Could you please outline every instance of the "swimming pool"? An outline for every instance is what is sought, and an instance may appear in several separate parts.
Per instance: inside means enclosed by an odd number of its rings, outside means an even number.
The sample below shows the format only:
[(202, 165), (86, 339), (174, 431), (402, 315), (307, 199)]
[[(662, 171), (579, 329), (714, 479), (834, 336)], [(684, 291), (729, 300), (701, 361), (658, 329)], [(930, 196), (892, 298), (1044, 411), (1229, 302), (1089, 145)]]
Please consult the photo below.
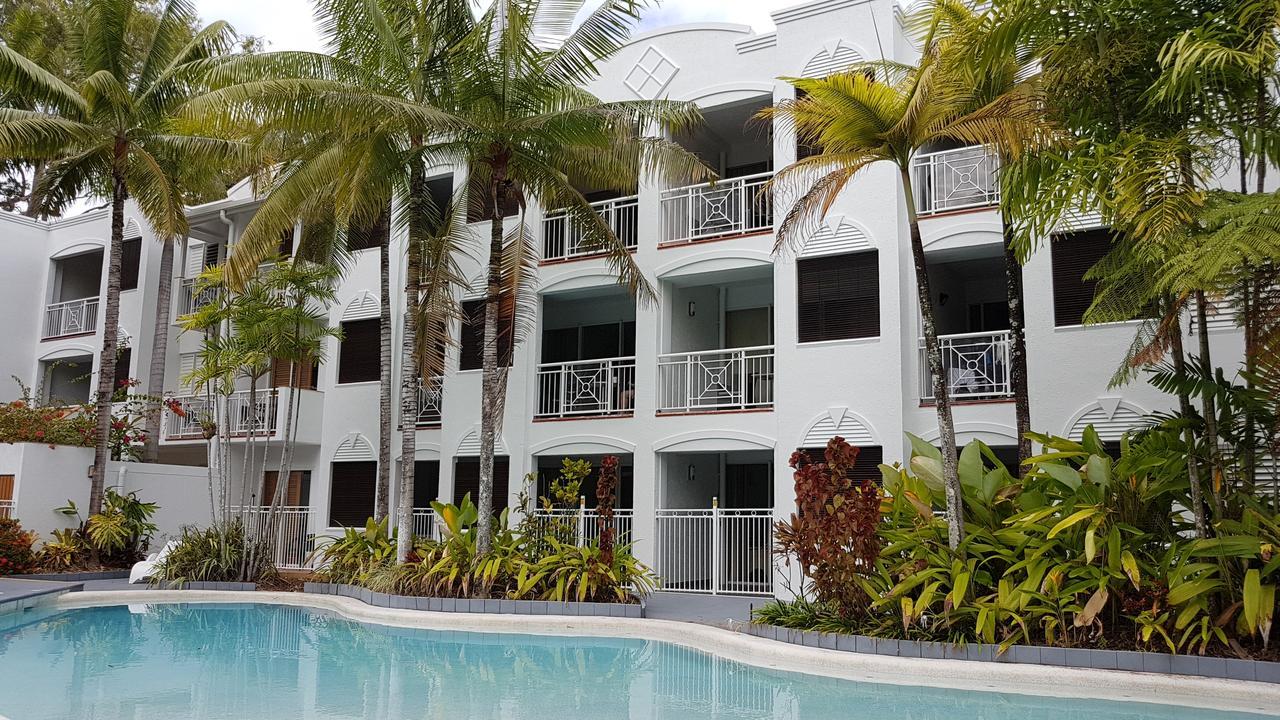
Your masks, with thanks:
[(133, 718), (139, 720), (263, 718), (499, 718), (549, 720), (644, 718), (912, 719), (1055, 720), (1127, 720), (1166, 719), (1239, 720), (1261, 716), (1149, 704), (1067, 699), (867, 683), (754, 667), (672, 644), (645, 640), (461, 632), (400, 628), (353, 621), (327, 611), (287, 605), (222, 603), (113, 606), (72, 609), (45, 608), (27, 613), (19, 626), (0, 632), (0, 715), (16, 720)]

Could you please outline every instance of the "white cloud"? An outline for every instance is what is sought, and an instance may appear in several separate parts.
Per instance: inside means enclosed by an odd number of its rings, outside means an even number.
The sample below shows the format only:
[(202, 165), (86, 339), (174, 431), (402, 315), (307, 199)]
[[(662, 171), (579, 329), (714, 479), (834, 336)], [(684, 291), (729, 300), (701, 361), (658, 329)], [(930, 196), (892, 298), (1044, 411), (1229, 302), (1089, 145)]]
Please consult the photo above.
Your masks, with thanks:
[[(197, 8), (205, 22), (221, 19), (230, 22), (240, 33), (264, 37), (269, 43), (269, 50), (320, 50), (322, 46), (314, 22), (310, 0), (196, 0)], [(797, 4), (798, 0), (668, 0), (646, 12), (641, 21), (640, 31), (680, 23), (713, 21), (746, 24), (761, 32), (772, 30), (771, 11)]]

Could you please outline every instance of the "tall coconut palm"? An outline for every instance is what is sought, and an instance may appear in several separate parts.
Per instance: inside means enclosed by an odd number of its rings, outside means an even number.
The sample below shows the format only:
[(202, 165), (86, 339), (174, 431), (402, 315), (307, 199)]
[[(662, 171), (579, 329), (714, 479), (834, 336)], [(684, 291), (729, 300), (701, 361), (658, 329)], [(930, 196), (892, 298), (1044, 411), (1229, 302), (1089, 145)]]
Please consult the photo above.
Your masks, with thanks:
[[(547, 209), (564, 208), (569, 220), (581, 229), (584, 243), (605, 255), (621, 284), (644, 299), (654, 294), (624, 245), (591, 207), (573, 181), (627, 191), (635, 189), (643, 172), (655, 172), (672, 181), (686, 181), (709, 174), (697, 158), (670, 141), (643, 135), (660, 126), (678, 130), (697, 122), (698, 112), (690, 105), (666, 101), (605, 102), (582, 89), (598, 76), (597, 65), (620, 47), (644, 4), (639, 0), (607, 0), (574, 26), (582, 0), (498, 0), (484, 14), (456, 57), (466, 65), (457, 71), (452, 110), (461, 126), (441, 139), (441, 149), (455, 152), (470, 170), (471, 202), (481, 201), (490, 230), (484, 280), (480, 453), (478, 550), (488, 551), (492, 526), (494, 450), (506, 394), (507, 358), (499, 365), (500, 334), (509, 335), (512, 349), (519, 338), (519, 293), (528, 284), (528, 266), (537, 260), (537, 251), (526, 226), (523, 209), (533, 202)], [(508, 233), (504, 217), (511, 200), (522, 210)]]
[[(289, 148), (264, 202), (244, 232), (230, 260), (230, 277), (242, 283), (274, 249), (275, 236), (298, 218), (318, 216), (336, 219), (338, 228), (375, 225), (392, 206), (391, 228), (405, 240), (406, 266), (400, 371), (401, 465), (397, 524), (401, 560), (410, 547), (418, 383), (423, 376), (444, 371), (419, 353), (422, 297), (451, 296), (457, 273), (435, 272), (431, 264), (422, 273), (423, 259), (455, 256), (463, 242), (453, 223), (439, 224), (439, 212), (426, 189), (429, 167), (447, 165), (457, 156), (430, 142), (457, 124), (445, 110), (452, 69), (447, 55), (475, 25), (467, 1), (429, 2), (425, 0), (320, 0), (315, 9), (331, 53), (282, 52), (243, 57), (221, 65), (210, 73), (211, 91), (188, 106), (187, 115), (199, 125), (230, 131), (248, 120), (255, 124), (258, 137)], [(390, 440), (396, 426), (392, 404), (391, 309), (389, 232), (380, 241), (380, 285), (383, 297), (378, 501), (375, 514), (389, 498)], [(342, 242), (325, 249), (303, 244), (300, 253), (341, 255)], [(427, 324), (429, 338), (453, 316), (435, 317)], [(431, 311), (449, 313), (450, 302), (429, 302)], [(282, 136), (297, 141), (281, 143)]]
[(227, 51), (234, 36), (229, 26), (218, 21), (189, 36), (188, 28), (195, 18), (194, 6), (186, 0), (166, 0), (144, 43), (129, 42), (141, 14), (134, 0), (87, 0), (70, 35), (69, 50), (83, 83), (73, 86), (7, 46), (0, 46), (0, 89), (32, 99), (37, 110), (0, 109), (0, 155), (51, 160), (41, 181), (56, 196), (93, 194), (110, 199), (111, 233), (97, 390), (97, 435), (89, 505), (90, 512), (100, 511), (106, 469), (119, 311), (121, 257), (126, 199), (133, 199), (157, 236), (167, 239), (186, 235), (184, 203), (183, 179), (198, 169), (215, 167), (231, 158), (243, 158), (243, 146), (216, 138), (174, 134), (170, 126), (174, 112), (194, 91), (193, 75), (203, 60)]
[(773, 190), (795, 200), (779, 226), (777, 247), (779, 251), (800, 246), (848, 184), (870, 166), (884, 162), (897, 168), (907, 218), (918, 300), (942, 448), (949, 544), (957, 548), (964, 536), (961, 492), (957, 471), (956, 441), (946, 372), (937, 336), (928, 270), (911, 176), (913, 157), (936, 143), (947, 141), (989, 146), (1004, 157), (1017, 158), (1049, 131), (1038, 106), (1038, 90), (1033, 83), (1016, 83), (992, 97), (974, 87), (968, 73), (955, 71), (957, 46), (937, 32), (944, 18), (936, 14), (921, 37), (922, 57), (912, 67), (886, 62), (861, 63), (824, 79), (788, 79), (803, 95), (763, 111), (760, 117), (793, 128), (801, 142), (822, 148), (822, 152), (782, 169), (771, 182)]

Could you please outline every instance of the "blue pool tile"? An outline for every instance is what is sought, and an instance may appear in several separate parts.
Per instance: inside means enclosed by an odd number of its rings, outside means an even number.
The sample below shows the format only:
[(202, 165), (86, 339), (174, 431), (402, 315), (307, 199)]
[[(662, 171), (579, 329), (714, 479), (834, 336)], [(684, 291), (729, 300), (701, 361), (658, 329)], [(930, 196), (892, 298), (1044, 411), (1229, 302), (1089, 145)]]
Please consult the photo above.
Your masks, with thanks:
[(900, 655), (901, 651), (900, 645), (902, 641), (895, 638), (878, 638), (874, 640), (873, 651), (877, 654), (896, 657)]
[(1182, 655), (1178, 655), (1171, 658), (1171, 672), (1175, 674), (1190, 675), (1197, 675), (1199, 667), (1198, 658), (1194, 656)]
[(1280, 663), (1259, 661), (1254, 663), (1255, 680), (1262, 682), (1275, 683), (1280, 683)]
[(853, 637), (854, 651), (861, 653), (874, 654), (876, 647), (876, 640), (873, 638), (859, 635)]
[(1115, 653), (1116, 659), (1116, 669), (1134, 672), (1140, 672), (1144, 670), (1143, 663), (1143, 657), (1144, 653), (1131, 651), (1119, 651)]
[(1092, 667), (1092, 656), (1093, 650), (1069, 648), (1065, 650), (1065, 664), (1070, 667), (1085, 668)]
[(1198, 660), (1198, 674), (1207, 677), (1222, 678), (1227, 677), (1226, 662), (1225, 658), (1211, 657), (1200, 657)]
[(1169, 654), (1151, 652), (1143, 653), (1143, 670), (1147, 672), (1168, 673), (1172, 672), (1172, 658)]
[(1226, 677), (1236, 680), (1240, 680), (1253, 681), (1257, 679), (1256, 676), (1255, 668), (1258, 663), (1249, 660), (1233, 659), (1225, 659), (1225, 669)]
[(1044, 647), (1040, 647), (1040, 654), (1039, 663), (1047, 665), (1062, 666), (1066, 666), (1066, 654), (1064, 648)]
[(1118, 662), (1117, 652), (1108, 650), (1092, 650), (1090, 654), (1091, 667), (1098, 669), (1107, 669), (1112, 670), (1119, 669)]

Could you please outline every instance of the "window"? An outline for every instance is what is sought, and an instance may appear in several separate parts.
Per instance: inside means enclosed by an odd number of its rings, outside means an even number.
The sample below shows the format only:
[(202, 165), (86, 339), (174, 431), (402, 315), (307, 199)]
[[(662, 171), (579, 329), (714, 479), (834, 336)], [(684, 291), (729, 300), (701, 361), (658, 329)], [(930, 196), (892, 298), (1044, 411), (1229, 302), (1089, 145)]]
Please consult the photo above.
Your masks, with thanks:
[(374, 510), (376, 485), (377, 465), (376, 461), (357, 461), (355, 462), (336, 462), (331, 465), (331, 477), (329, 527), (363, 527)]
[(113, 388), (119, 388), (130, 380), (131, 362), (131, 348), (125, 347), (117, 350)]
[(880, 331), (880, 307), (877, 251), (800, 259), (797, 263), (798, 285), (798, 341), (802, 343), (851, 338), (879, 337)]
[[(484, 336), (484, 300), (479, 300), (463, 301), (461, 310), (463, 314), (460, 349), (460, 370), (476, 370), (482, 367), (482, 352)], [(504, 298), (500, 303), (497, 351), (499, 364), (512, 365), (513, 303)]]
[[(460, 504), (464, 496), (469, 493), (472, 501), (478, 505), (480, 464), (478, 458), (458, 458), (455, 463), (453, 503)], [(494, 459), (493, 500), (492, 514), (497, 514), (507, 507), (509, 482), (509, 459), (503, 455)]]
[(365, 226), (353, 222), (348, 226), (347, 241), (347, 251), (352, 252), (377, 248), (385, 241), (389, 241), (391, 222), (389, 212), (384, 212), (370, 225)]
[(377, 317), (363, 320), (351, 321), (341, 323), (343, 335), (339, 350), (338, 384), (379, 381), (381, 377), (381, 334), (380, 321)]
[(136, 290), (139, 283), (139, 278), (142, 238), (126, 238), (122, 243), (121, 247), (122, 251), (120, 279), (120, 291)]
[(204, 253), (203, 268), (208, 268), (218, 265), (220, 261), (221, 252), (221, 245), (217, 243), (213, 243), (204, 245)]
[[(877, 485), (881, 485), (884, 480), (878, 466), (883, 463), (883, 449), (879, 446), (856, 446), (859, 452), (853, 468), (849, 473), (849, 478), (856, 483), (860, 483), (864, 480), (870, 480)], [(809, 456), (812, 463), (825, 463), (825, 447), (820, 448), (803, 448), (799, 450)]]
[(281, 232), (280, 241), (278, 247), (278, 253), (281, 258), (288, 258), (292, 257), (294, 248), (294, 228), (291, 227)]
[(1096, 281), (1084, 279), (1085, 274), (1109, 251), (1113, 240), (1112, 233), (1106, 229), (1093, 230), (1055, 235), (1051, 243), (1052, 272), (1055, 326), (1070, 326), (1082, 324), (1084, 315), (1095, 298)]
[(12, 502), (14, 499), (15, 479), (15, 475), (9, 474), (0, 475), (0, 502)]
[(635, 321), (621, 321), (620, 322), (545, 330), (543, 334), (542, 353), (542, 363), (554, 363), (620, 357), (630, 357), (635, 355)]
[(430, 503), (439, 498), (439, 479), (440, 463), (436, 461), (414, 461), (414, 490), (413, 503), (416, 508), (430, 507)]
[[(286, 507), (304, 507), (310, 504), (310, 493), (311, 473), (308, 469), (303, 471), (293, 471), (289, 473), (289, 480), (279, 505)], [(262, 492), (258, 503), (264, 506), (272, 504), (277, 488), (278, 471), (265, 471)]]
[[(317, 389), (318, 361), (313, 360), (309, 362), (291, 362), (275, 358), (272, 363), (271, 386), (276, 388), (285, 387), (290, 387), (314, 390)], [(292, 379), (290, 376), (292, 368)]]

